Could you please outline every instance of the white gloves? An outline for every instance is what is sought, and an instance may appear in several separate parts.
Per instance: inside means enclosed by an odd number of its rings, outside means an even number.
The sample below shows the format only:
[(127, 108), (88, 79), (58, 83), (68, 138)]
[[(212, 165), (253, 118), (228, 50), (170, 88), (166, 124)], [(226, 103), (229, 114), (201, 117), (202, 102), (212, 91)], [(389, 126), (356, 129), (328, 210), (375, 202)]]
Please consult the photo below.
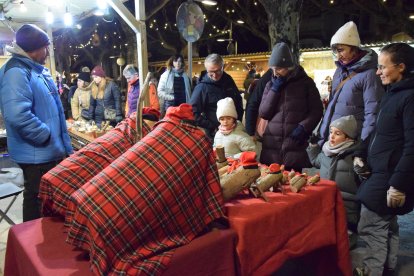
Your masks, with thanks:
[(391, 186), (390, 187), (387, 192), (387, 206), (391, 208), (394, 208), (401, 207), (404, 205), (406, 196), (405, 193), (398, 190)]

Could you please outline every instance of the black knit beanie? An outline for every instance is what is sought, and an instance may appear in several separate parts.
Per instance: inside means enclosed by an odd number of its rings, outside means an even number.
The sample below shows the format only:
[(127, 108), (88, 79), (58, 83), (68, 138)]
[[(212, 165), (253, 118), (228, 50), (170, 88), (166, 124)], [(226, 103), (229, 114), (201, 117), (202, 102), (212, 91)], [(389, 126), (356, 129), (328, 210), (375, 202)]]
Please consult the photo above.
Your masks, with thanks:
[(49, 38), (46, 32), (45, 32), (34, 24), (26, 24), (16, 31), (16, 41), (17, 45), (21, 47), (25, 52), (31, 52), (38, 49), (50, 44)]
[(79, 79), (85, 82), (89, 82), (88, 83), (91, 81), (90, 74), (89, 72), (81, 72), (80, 74), (79, 72), (78, 79)]

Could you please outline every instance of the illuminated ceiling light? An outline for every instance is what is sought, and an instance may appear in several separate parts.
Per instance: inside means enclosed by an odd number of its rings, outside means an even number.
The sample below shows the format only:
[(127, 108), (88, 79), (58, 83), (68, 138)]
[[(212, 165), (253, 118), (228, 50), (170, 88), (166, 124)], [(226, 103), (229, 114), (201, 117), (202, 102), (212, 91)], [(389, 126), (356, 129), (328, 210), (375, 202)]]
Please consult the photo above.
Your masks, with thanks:
[(20, 5), (20, 11), (22, 12), (26, 12), (27, 10), (27, 8), (23, 1), (21, 1), (19, 7)]
[(244, 24), (245, 22), (244, 21), (239, 19), (240, 20), (235, 21), (240, 24)]
[(105, 10), (108, 6), (107, 7), (107, 2), (104, 0), (99, 0), (95, 1), (97, 2), (98, 9)]
[(94, 12), (94, 15), (97, 16), (103, 16), (105, 14), (105, 10), (100, 9), (96, 9)]
[(213, 6), (217, 5), (217, 1), (211, 0), (194, 0), (201, 3), (205, 5), (212, 6)]
[(49, 24), (53, 24), (54, 20), (54, 18), (53, 14), (50, 10), (50, 8), (46, 14), (46, 23)]
[(224, 39), (217, 39), (218, 42), (224, 42), (226, 40)]
[(68, 27), (73, 25), (73, 18), (71, 14), (69, 12), (68, 7), (66, 7), (66, 11), (64, 15), (64, 22), (65, 26), (69, 26)]
[(414, 20), (414, 14), (413, 14), (409, 16), (410, 21), (411, 20)]

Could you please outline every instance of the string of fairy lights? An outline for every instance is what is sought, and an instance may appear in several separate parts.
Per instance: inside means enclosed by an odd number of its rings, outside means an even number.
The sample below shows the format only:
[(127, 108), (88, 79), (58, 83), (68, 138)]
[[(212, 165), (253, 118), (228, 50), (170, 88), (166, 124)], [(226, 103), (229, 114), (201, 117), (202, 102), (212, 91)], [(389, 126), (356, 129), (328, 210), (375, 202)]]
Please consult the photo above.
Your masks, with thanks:
[[(92, 49), (97, 46), (94, 46), (94, 40), (100, 31), (98, 30), (99, 26), (99, 23), (96, 23), (96, 28), (92, 31), (91, 36), (84, 41), (80, 42), (76, 44), (70, 44), (68, 48), (75, 49), (86, 49), (84, 48)], [(160, 30), (166, 30), (170, 27), (177, 28), (177, 24), (168, 21), (163, 23), (157, 19), (153, 19), (147, 23), (147, 27), (151, 30), (159, 31)], [(216, 25), (210, 25), (210, 29), (207, 35), (211, 37), (218, 34), (223, 35), (230, 33), (231, 30), (226, 26), (220, 27)], [(103, 34), (103, 40), (107, 40), (110, 35), (117, 36), (117, 34), (120, 41), (123, 37), (116, 32), (111, 33), (107, 33)], [(64, 37), (68, 33), (63, 31), (63, 33), (54, 37), (55, 42)], [(226, 14), (236, 14), (236, 9), (224, 9)], [(122, 44), (117, 45), (113, 45), (113, 49), (119, 48), (123, 46), (128, 46), (127, 42)], [(209, 20), (204, 13), (204, 19), (206, 26), (208, 26)], [(257, 6), (258, 5), (257, 1), (254, 1), (253, 5)], [(78, 29), (83, 28), (78, 24), (76, 27)], [(221, 9), (219, 6), (215, 7), (217, 11)], [(164, 44), (161, 40), (159, 43), (162, 45)], [(117, 24), (117, 21), (112, 23)], [(236, 2), (238, 0), (233, 0)]]

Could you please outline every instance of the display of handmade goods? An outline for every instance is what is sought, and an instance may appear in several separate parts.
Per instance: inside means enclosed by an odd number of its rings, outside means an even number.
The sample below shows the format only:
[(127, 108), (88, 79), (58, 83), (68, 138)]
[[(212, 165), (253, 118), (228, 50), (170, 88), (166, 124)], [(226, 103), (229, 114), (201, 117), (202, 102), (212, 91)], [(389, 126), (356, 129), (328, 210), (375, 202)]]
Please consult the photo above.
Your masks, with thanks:
[(261, 173), (261, 177), (256, 180), (250, 187), (251, 193), (256, 197), (262, 198), (266, 201), (268, 201), (267, 196), (266, 198), (265, 192), (270, 190), (272, 187), (272, 191), (279, 191), (285, 193), (283, 185), (283, 178), (284, 172), (283, 167), (278, 164), (274, 163), (268, 167), (264, 166), (260, 166)]
[(320, 176), (318, 172), (316, 175), (315, 173), (315, 175), (308, 178), (308, 185), (314, 185), (320, 181)]
[(228, 165), (227, 159), (225, 155), (225, 148), (221, 145), (217, 145), (215, 149), (214, 148), (216, 155), (216, 160), (217, 168), (220, 169)]
[(176, 248), (189, 243), (198, 235), (207, 229), (211, 222), (224, 217), (224, 203), (214, 156), (210, 141), (203, 131), (192, 123), (194, 118), (191, 105), (183, 104), (178, 107), (170, 107), (167, 111), (165, 117), (155, 125), (154, 129), (98, 174), (73, 193), (68, 207), (74, 213), (68, 231), (68, 243), (89, 251), (91, 271), (98, 275), (112, 275), (116, 274), (133, 275), (149, 274), (160, 275), (167, 266)]
[(223, 196), (225, 201), (229, 200), (234, 197), (243, 190), (250, 188), (250, 185), (256, 181), (256, 179), (260, 177), (261, 173), (258, 167), (258, 163), (255, 158), (256, 158), (256, 152), (242, 152), (239, 160), (234, 160), (231, 166), (228, 167), (227, 172), (220, 176), (220, 183), (222, 188)]
[(291, 191), (295, 193), (299, 192), (302, 188), (304, 186), (307, 184), (307, 175), (305, 174), (298, 174), (300, 175), (296, 175), (289, 180), (289, 183)]
[[(93, 177), (100, 172), (135, 144), (137, 140), (136, 119), (144, 117), (158, 120), (159, 112), (150, 108), (143, 108), (143, 116), (141, 117), (135, 113), (128, 118), (121, 122), (113, 129), (109, 131), (104, 135), (89, 142), (48, 172), (42, 177), (40, 185), (39, 196), (42, 202), (42, 212), (44, 216), (61, 216), (65, 217), (67, 213), (67, 203), (70, 199), (70, 195)], [(151, 131), (150, 126), (151, 122), (144, 119), (141, 137), (144, 136)]]
[[(66, 206), (71, 194), (96, 175), (135, 144), (136, 134), (136, 128), (135, 117), (130, 117), (121, 122), (113, 129), (102, 136), (95, 139), (75, 152), (44, 175), (41, 180), (39, 194), (42, 204), (42, 212), (44, 216), (66, 216)], [(150, 132), (150, 128), (144, 121), (143, 136)]]

